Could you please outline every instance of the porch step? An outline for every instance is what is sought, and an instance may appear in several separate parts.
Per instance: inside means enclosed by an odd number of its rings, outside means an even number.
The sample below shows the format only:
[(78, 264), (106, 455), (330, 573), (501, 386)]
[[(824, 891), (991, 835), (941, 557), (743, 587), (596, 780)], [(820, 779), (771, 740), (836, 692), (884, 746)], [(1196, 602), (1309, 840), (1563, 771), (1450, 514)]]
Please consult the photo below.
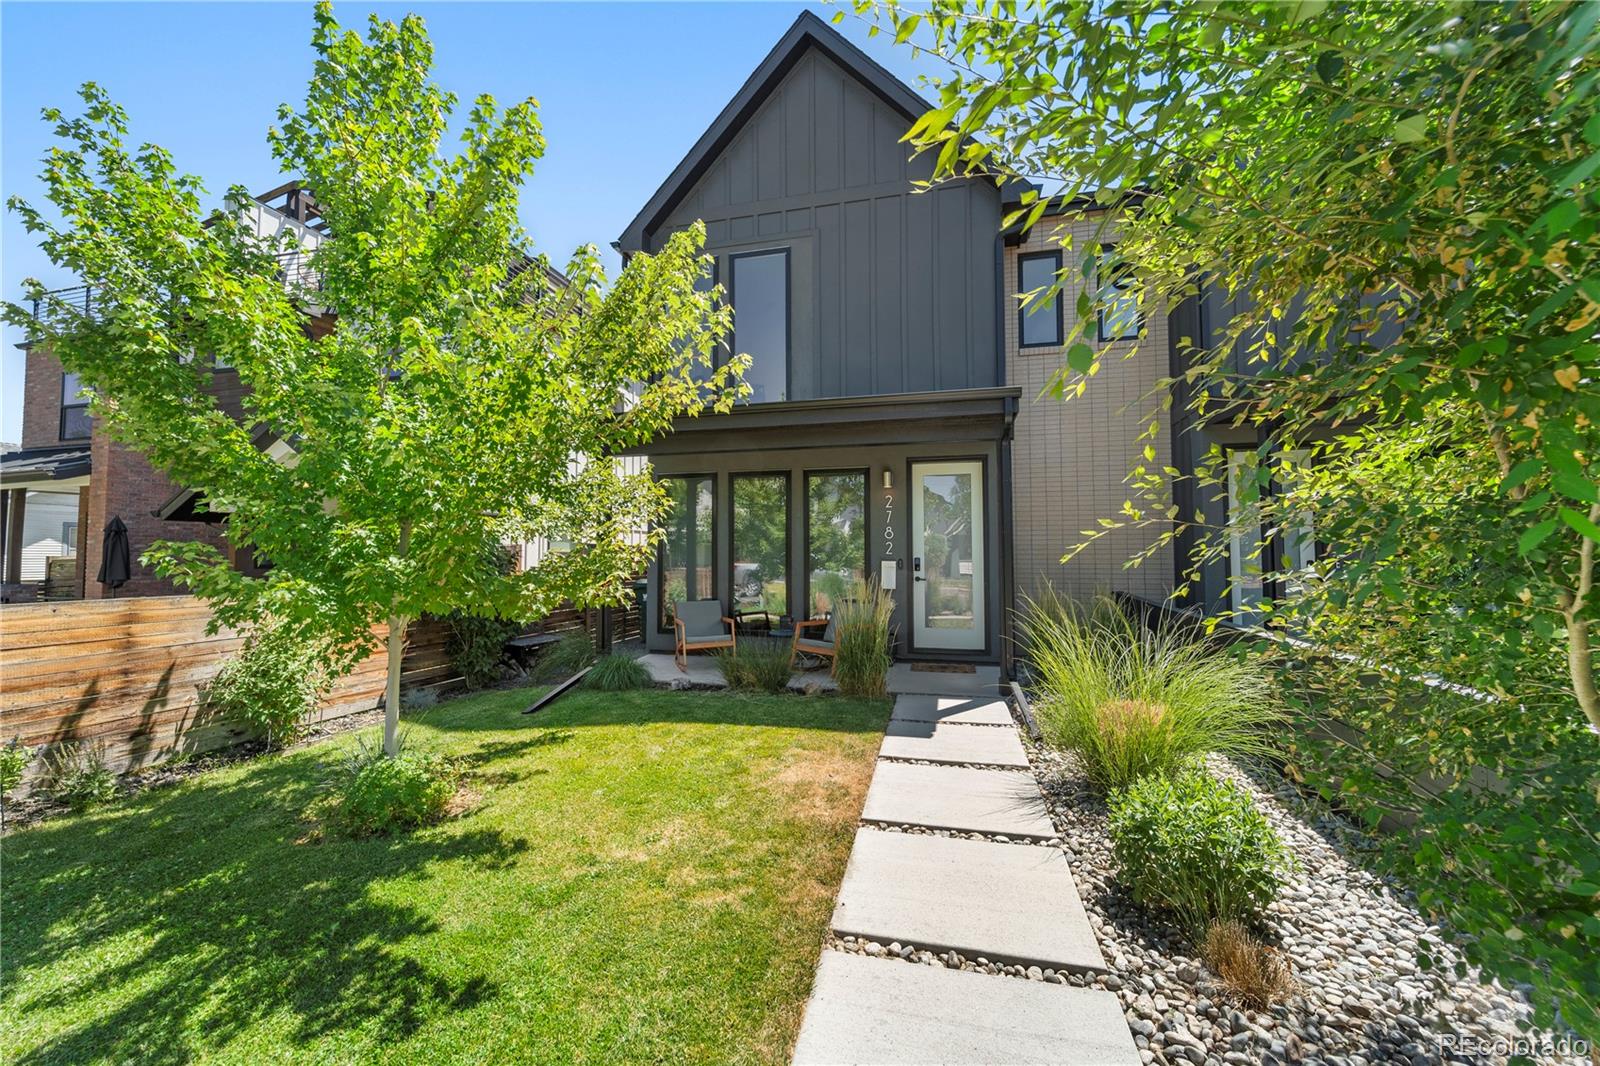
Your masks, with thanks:
[(914, 664), (906, 662), (892, 664), (887, 680), (888, 691), (891, 695), (914, 694), (966, 697), (993, 697), (1000, 691), (1000, 676), (998, 667), (990, 665), (974, 665), (972, 673), (951, 673), (914, 669)]
[(944, 724), (904, 720), (890, 720), (879, 752), (881, 757), (924, 760), (939, 763), (971, 763), (1026, 769), (1029, 763), (1015, 728), (998, 728), (980, 725)]
[(934, 1064), (1057, 1063), (1066, 1066), (1140, 1066), (1141, 1060), (1114, 993), (873, 958), (824, 950), (792, 1060), (798, 1066), (850, 1066), (854, 1064)]
[(1039, 839), (1055, 837), (1055, 830), (1040, 792), (1031, 775), (1011, 771), (879, 761), (861, 815), (862, 821)]
[(926, 950), (949, 951), (1002, 963), (1095, 972), (1105, 971), (1105, 964), (1063, 854), (1053, 847), (890, 832), (864, 827), (858, 830), (832, 919), (833, 932), (885, 943), (896, 941)]

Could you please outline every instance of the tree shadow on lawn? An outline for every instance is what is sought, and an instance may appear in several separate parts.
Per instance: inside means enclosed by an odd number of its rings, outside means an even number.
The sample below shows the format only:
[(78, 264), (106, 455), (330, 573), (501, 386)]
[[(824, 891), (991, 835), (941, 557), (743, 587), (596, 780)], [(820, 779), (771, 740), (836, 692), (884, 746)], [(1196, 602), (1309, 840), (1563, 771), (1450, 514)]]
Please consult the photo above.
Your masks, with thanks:
[(538, 697), (539, 689), (532, 688), (460, 697), (440, 705), (415, 721), (442, 732), (501, 731), (527, 726), (556, 729), (653, 723), (733, 725), (860, 733), (884, 731), (893, 704), (891, 699), (869, 700), (831, 695), (757, 695), (717, 690), (680, 690), (652, 689), (618, 692), (575, 690), (534, 715), (525, 716), (520, 713)]
[[(31, 1014), (58, 1013), (69, 1027), (34, 1046), (18, 1047), (15, 1027), (7, 1041), (15, 1063), (114, 1061), (181, 1063), (223, 1049), (257, 1023), (297, 1046), (343, 1030), (372, 1041), (404, 1040), (436, 1015), (470, 1008), (498, 992), (484, 977), (457, 980), (431, 971), (397, 948), (438, 928), (426, 910), (376, 897), (382, 883), (413, 877), (433, 863), (507, 864), (527, 843), (498, 832), (457, 826), (405, 836), (314, 845), (296, 842), (306, 827), (300, 816), (318, 791), (316, 768), (303, 758), (254, 765), (237, 779), (155, 791), (98, 816), (60, 820), (6, 837), (5, 1011), (14, 1026)], [(51, 966), (74, 955), (82, 962), (67, 975)]]

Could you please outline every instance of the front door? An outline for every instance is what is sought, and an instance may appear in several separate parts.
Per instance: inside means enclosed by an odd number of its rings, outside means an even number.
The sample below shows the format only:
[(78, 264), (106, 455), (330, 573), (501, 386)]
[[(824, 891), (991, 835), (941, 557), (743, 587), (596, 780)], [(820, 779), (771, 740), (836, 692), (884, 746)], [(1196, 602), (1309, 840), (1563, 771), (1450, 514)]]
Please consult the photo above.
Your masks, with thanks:
[(973, 460), (912, 463), (911, 474), (912, 516), (912, 645), (914, 650), (984, 651), (986, 644), (985, 615), (985, 558), (983, 512), (983, 462)]

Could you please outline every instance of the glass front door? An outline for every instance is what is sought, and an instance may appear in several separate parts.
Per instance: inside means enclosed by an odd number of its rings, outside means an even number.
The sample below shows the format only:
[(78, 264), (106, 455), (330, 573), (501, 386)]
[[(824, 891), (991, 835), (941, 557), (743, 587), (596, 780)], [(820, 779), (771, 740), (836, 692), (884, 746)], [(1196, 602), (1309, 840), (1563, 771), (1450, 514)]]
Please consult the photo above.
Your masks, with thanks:
[(985, 649), (985, 556), (983, 514), (983, 464), (978, 461), (943, 461), (912, 464), (912, 580), (913, 646), (918, 650), (948, 650), (981, 651)]

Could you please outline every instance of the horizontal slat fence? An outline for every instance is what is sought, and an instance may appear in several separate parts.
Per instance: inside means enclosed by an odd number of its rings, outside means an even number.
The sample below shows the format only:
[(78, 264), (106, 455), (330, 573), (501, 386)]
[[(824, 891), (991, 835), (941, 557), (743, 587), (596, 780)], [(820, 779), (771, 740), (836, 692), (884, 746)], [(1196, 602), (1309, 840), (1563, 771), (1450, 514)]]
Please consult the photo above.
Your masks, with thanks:
[[(231, 629), (206, 633), (211, 611), (191, 595), (10, 605), (0, 609), (0, 744), (16, 739), (30, 749), (72, 741), (101, 745), (107, 765), (118, 773), (154, 764), (177, 754), (213, 750), (246, 739), (246, 730), (211, 713), (200, 700), (203, 687), (243, 642)], [(404, 687), (450, 687), (459, 680), (448, 656), (449, 626), (429, 617), (409, 626), (402, 678)], [(314, 716), (319, 721), (377, 707), (384, 691), (385, 667), (380, 626), (378, 650), (336, 683)], [(601, 611), (566, 607), (528, 628), (529, 632), (562, 633), (584, 629), (599, 642)], [(638, 609), (612, 611), (613, 641), (639, 636)]]

